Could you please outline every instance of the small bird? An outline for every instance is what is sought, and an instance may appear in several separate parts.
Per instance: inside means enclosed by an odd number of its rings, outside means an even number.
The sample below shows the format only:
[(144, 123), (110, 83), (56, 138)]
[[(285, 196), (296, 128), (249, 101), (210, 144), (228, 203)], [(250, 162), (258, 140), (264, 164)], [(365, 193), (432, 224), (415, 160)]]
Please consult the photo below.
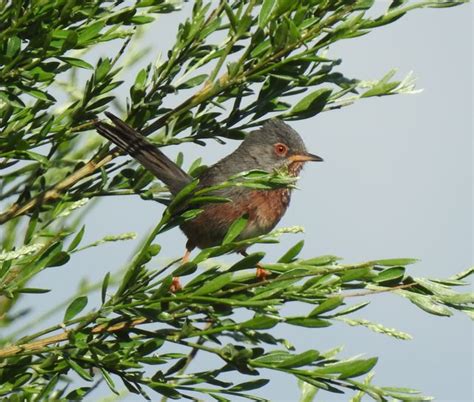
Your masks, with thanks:
[[(180, 227), (188, 239), (183, 262), (187, 261), (192, 250), (196, 247), (203, 249), (221, 244), (231, 225), (235, 220), (246, 215), (248, 224), (238, 237), (241, 240), (269, 233), (278, 223), (286, 211), (290, 202), (291, 188), (280, 188), (265, 190), (234, 186), (214, 191), (213, 195), (228, 198), (230, 202), (222, 203), (209, 203), (200, 208), (204, 210), (194, 219), (184, 222)], [(296, 178), (307, 161), (324, 161), (321, 157), (307, 152), (304, 142), (297, 132), (281, 120), (271, 119), (260, 128), (247, 134), (244, 140), (236, 150), (199, 174), (198, 189), (216, 185), (239, 173), (251, 170), (261, 170), (270, 173), (276, 169), (287, 169), (288, 173)], [(122, 151), (133, 157), (167, 186), (172, 195), (176, 194), (194, 179), (184, 171), (146, 138), (112, 113), (105, 112), (114, 125), (99, 121), (94, 122), (98, 133), (113, 143)], [(262, 267), (257, 266), (257, 277), (264, 280), (268, 274)], [(171, 288), (174, 292), (181, 289), (179, 278), (174, 278)], [(240, 254), (247, 255), (244, 249)]]

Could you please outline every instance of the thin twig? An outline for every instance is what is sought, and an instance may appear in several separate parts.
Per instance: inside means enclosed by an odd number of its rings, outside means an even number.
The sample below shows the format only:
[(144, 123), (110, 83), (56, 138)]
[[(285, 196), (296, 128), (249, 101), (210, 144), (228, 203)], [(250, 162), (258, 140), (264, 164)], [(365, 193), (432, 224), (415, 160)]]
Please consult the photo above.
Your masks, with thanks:
[[(10, 357), (22, 352), (36, 351), (49, 345), (66, 341), (71, 331), (65, 331), (65, 332), (32, 342), (20, 345), (13, 345), (0, 349), (0, 358), (5, 358)], [(101, 324), (91, 329), (91, 333), (95, 334), (108, 333), (113, 333), (128, 329), (144, 323), (148, 320), (144, 317), (139, 317), (129, 321), (122, 321), (111, 325), (107, 324)]]

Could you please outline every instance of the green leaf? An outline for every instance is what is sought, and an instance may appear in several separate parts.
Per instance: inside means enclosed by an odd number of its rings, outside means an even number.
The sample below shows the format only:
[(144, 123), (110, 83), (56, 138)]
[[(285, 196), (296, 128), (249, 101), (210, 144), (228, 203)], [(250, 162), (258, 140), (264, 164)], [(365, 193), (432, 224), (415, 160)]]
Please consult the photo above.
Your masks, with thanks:
[(336, 256), (330, 255), (325, 255), (323, 256), (317, 257), (305, 260), (302, 260), (301, 263), (305, 265), (312, 265), (317, 266), (330, 265), (341, 259), (341, 258)]
[(79, 296), (71, 302), (69, 306), (67, 308), (62, 322), (66, 322), (70, 320), (80, 313), (86, 306), (88, 302), (88, 300), (87, 296)]
[(220, 395), (212, 393), (210, 393), (208, 394), (216, 400), (216, 401), (221, 402), (232, 402), (231, 400), (224, 397)]
[(81, 30), (78, 37), (78, 40), (81, 45), (97, 37), (102, 29), (105, 25), (105, 21), (98, 21)]
[(155, 21), (155, 19), (153, 16), (149, 16), (141, 15), (139, 16), (135, 16), (131, 18), (130, 22), (137, 25), (141, 25), (150, 23)]
[(20, 293), (37, 294), (41, 294), (50, 292), (51, 291), (50, 289), (32, 288), (22, 288), (18, 290), (15, 292)]
[(474, 272), (474, 266), (473, 266), (462, 272), (454, 275), (449, 278), (451, 280), (460, 280), (465, 278), (473, 274)]
[(370, 302), (368, 301), (364, 302), (362, 302), (348, 307), (344, 309), (340, 310), (333, 314), (333, 317), (336, 317), (349, 314), (359, 310), (367, 306)]
[(397, 70), (391, 70), (379, 81), (373, 85), (373, 87), (365, 92), (359, 97), (364, 98), (378, 96), (382, 96), (391, 94), (394, 89), (400, 85), (400, 81), (389, 81), (395, 74)]
[(366, 10), (370, 9), (373, 5), (375, 1), (376, 0), (358, 0), (356, 4), (355, 10)]
[(375, 277), (372, 280), (377, 283), (394, 282), (398, 282), (402, 279), (403, 279), (405, 272), (405, 268), (403, 267), (392, 267), (381, 272)]
[(84, 224), (71, 242), (69, 246), (67, 251), (70, 252), (74, 251), (80, 243), (82, 239), (85, 232), (85, 226)]
[(235, 220), (230, 227), (227, 232), (227, 233), (222, 242), (223, 245), (231, 242), (237, 238), (242, 232), (246, 227), (248, 222), (248, 217), (246, 216), (241, 216), (241, 217)]
[(359, 280), (360, 281), (365, 281), (370, 279), (373, 275), (372, 271), (370, 267), (363, 267), (361, 268), (357, 268), (349, 270), (343, 273), (341, 277), (340, 278), (342, 282), (350, 282)]
[(280, 263), (287, 263), (292, 262), (299, 253), (300, 253), (304, 246), (304, 240), (302, 240), (297, 243), (284, 254), (278, 261)]
[(293, 325), (312, 328), (318, 328), (327, 327), (331, 325), (332, 325), (330, 321), (320, 319), (304, 317), (290, 317), (285, 320), (286, 323)]
[(301, 393), (300, 397), (299, 402), (313, 402), (315, 399), (318, 389), (317, 387), (301, 379), (298, 379), (298, 385), (300, 389)]
[(95, 81), (98, 82), (102, 81), (107, 75), (110, 71), (112, 67), (112, 64), (110, 59), (108, 58), (104, 58), (106, 59), (100, 59), (98, 62), (95, 72)]
[(36, 232), (36, 228), (38, 221), (38, 214), (34, 214), (31, 218), (28, 224), (28, 226), (25, 234), (24, 245), (28, 245), (31, 241)]
[(94, 68), (92, 65), (85, 61), (81, 59), (71, 57), (67, 57), (63, 56), (58, 58), (60, 59), (60, 60), (70, 65), (71, 66), (86, 69), (93, 70)]
[(264, 366), (267, 365), (273, 365), (283, 361), (289, 356), (293, 356), (288, 351), (284, 350), (274, 350), (265, 354), (254, 359), (252, 359), (252, 363), (255, 364)]
[(164, 342), (164, 339), (158, 338), (154, 338), (148, 340), (140, 345), (137, 349), (137, 354), (138, 352), (141, 356), (145, 356), (156, 351), (163, 346)]
[(393, 9), (401, 6), (409, 0), (392, 0), (392, 1), (389, 7), (389, 10), (391, 10)]
[(119, 392), (116, 390), (115, 385), (115, 384), (112, 378), (109, 374), (104, 368), (100, 367), (100, 370), (103, 377), (110, 390), (114, 393), (118, 395), (119, 395)]
[(169, 398), (177, 400), (182, 400), (182, 395), (175, 389), (170, 385), (165, 384), (156, 382), (152, 382), (148, 383), (149, 387), (155, 391)]
[(101, 288), (101, 297), (102, 303), (105, 303), (107, 292), (108, 287), (110, 278), (110, 271), (109, 273), (108, 271), (103, 280)]
[(193, 180), (193, 181), (184, 187), (173, 199), (168, 208), (171, 212), (172, 211), (182, 204), (194, 191), (196, 188), (198, 184), (198, 180)]
[(256, 380), (242, 383), (232, 387), (227, 390), (229, 391), (236, 392), (247, 391), (257, 389), (262, 387), (269, 383), (269, 379), (260, 379)]
[(461, 293), (450, 295), (448, 297), (448, 295), (440, 297), (440, 300), (441, 298), (443, 302), (450, 304), (470, 304), (474, 303), (474, 293), (470, 292), (472, 293)]
[(82, 378), (87, 381), (92, 381), (93, 379), (91, 375), (75, 361), (72, 359), (65, 357), (65, 360), (71, 369), (72, 369)]
[(21, 47), (21, 39), (17, 36), (12, 36), (8, 38), (7, 43), (6, 51), (5, 55), (11, 59), (15, 57), (19, 52)]
[(52, 376), (42, 389), (41, 392), (37, 393), (35, 397), (36, 397), (38, 401), (40, 400), (44, 400), (44, 397), (47, 397), (53, 391), (57, 384), (59, 380), (59, 373), (57, 373), (53, 375)]
[(263, 29), (267, 24), (270, 19), (272, 10), (274, 6), (275, 2), (275, 0), (264, 0), (262, 4), (258, 18), (258, 26)]
[(228, 272), (220, 275), (206, 283), (196, 291), (192, 294), (196, 296), (209, 294), (213, 293), (221, 289), (232, 281), (233, 277), (232, 273)]
[(83, 400), (84, 398), (88, 393), (91, 389), (91, 387), (80, 387), (72, 391), (67, 394), (66, 399), (68, 401)]
[(240, 324), (239, 323), (239, 328), (248, 329), (255, 329), (259, 330), (264, 329), (269, 329), (274, 327), (279, 321), (278, 319), (272, 317), (264, 316), (258, 316), (251, 319)]
[(290, 120), (295, 119), (305, 119), (314, 116), (319, 113), (323, 110), (333, 90), (327, 89), (319, 89), (307, 95), (296, 104), (285, 116), (290, 118)]
[(24, 92), (38, 99), (49, 102), (55, 102), (56, 100), (53, 96), (46, 92), (38, 89), (36, 88), (26, 88), (25, 87)]
[(73, 48), (77, 45), (78, 41), (79, 38), (77, 33), (73, 30), (68, 30), (61, 47), (61, 49), (63, 52)]
[(397, 259), (384, 259), (371, 261), (369, 264), (373, 265), (384, 266), (404, 266), (412, 264), (419, 262), (419, 259), (407, 258), (399, 258)]
[(206, 74), (202, 74), (191, 78), (177, 86), (177, 89), (187, 89), (195, 87), (201, 84), (207, 79), (208, 75)]
[(50, 166), (50, 162), (49, 159), (45, 157), (45, 156), (35, 152), (31, 151), (22, 150), (18, 150), (13, 153), (15, 157), (15, 158), (20, 159), (31, 160), (35, 160), (46, 166)]
[(266, 253), (262, 252), (257, 252), (248, 255), (233, 265), (228, 269), (228, 272), (234, 272), (244, 270), (250, 268), (255, 268), (260, 261), (262, 260)]
[(394, 291), (400, 294), (422, 309), (423, 310), (431, 314), (441, 316), (450, 316), (453, 314), (450, 309), (442, 305), (435, 302), (431, 297), (419, 294), (414, 293), (409, 291), (399, 290)]
[(376, 358), (371, 358), (369, 359), (349, 360), (327, 365), (322, 368), (318, 368), (313, 371), (314, 375), (329, 374), (339, 374), (340, 379), (356, 377), (365, 374), (371, 370), (376, 364), (378, 359)]
[(290, 368), (301, 367), (312, 363), (317, 360), (320, 355), (317, 350), (309, 350), (297, 355), (290, 355), (282, 361), (274, 364), (275, 367), (282, 368)]
[(237, 32), (238, 30), (238, 25), (236, 17), (231, 7), (226, 0), (223, 3), (224, 7), (224, 11), (225, 11), (230, 23), (231, 27), (234, 32)]
[(323, 302), (318, 306), (311, 311), (308, 315), (310, 317), (316, 316), (326, 312), (329, 311), (333, 310), (343, 304), (343, 300), (344, 300), (342, 296), (336, 296), (328, 299)]
[(290, 10), (292, 7), (296, 5), (294, 1), (295, 0), (276, 0), (277, 8), (276, 6), (275, 13), (275, 17), (278, 17)]
[(64, 251), (57, 252), (48, 262), (46, 266), (46, 267), (50, 268), (51, 267), (55, 267), (65, 265), (70, 259), (70, 254)]

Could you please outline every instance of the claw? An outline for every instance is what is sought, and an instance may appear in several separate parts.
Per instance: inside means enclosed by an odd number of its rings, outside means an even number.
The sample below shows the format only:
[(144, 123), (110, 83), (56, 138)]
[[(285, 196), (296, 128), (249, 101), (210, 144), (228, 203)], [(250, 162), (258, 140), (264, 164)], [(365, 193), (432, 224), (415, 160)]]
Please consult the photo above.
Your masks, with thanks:
[[(172, 283), (170, 287), (170, 292), (175, 293), (182, 290), (182, 286), (179, 277), (173, 277)], [(185, 263), (189, 262), (191, 252), (194, 247), (188, 242), (186, 246), (186, 250), (184, 256), (182, 257), (181, 264), (185, 264)]]
[(266, 270), (262, 267), (257, 265), (256, 276), (259, 281), (266, 281), (267, 278), (270, 274), (270, 272)]
[(170, 291), (173, 293), (175, 293), (182, 290), (182, 286), (180, 282), (180, 278), (178, 277), (173, 277), (171, 286), (170, 287)]

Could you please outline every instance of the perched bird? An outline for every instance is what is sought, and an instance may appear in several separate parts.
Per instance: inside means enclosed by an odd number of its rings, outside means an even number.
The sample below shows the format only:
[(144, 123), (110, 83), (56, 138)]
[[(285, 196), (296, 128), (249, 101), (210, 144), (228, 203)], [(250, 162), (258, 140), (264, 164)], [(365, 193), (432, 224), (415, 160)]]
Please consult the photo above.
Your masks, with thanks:
[[(291, 189), (285, 188), (262, 190), (235, 186), (214, 191), (213, 195), (229, 198), (230, 202), (224, 203), (212, 203), (202, 206), (203, 210), (197, 217), (182, 224), (181, 229), (187, 237), (186, 251), (183, 261), (187, 261), (190, 253), (195, 247), (206, 248), (221, 244), (230, 226), (235, 220), (244, 215), (248, 217), (247, 225), (238, 238), (245, 239), (268, 233), (275, 227), (285, 213), (290, 201)], [(250, 170), (262, 170), (270, 173), (276, 169), (286, 168), (290, 175), (297, 177), (305, 162), (322, 161), (320, 157), (307, 152), (304, 142), (298, 133), (281, 120), (271, 119), (260, 128), (247, 134), (244, 140), (236, 150), (202, 172), (198, 177), (199, 181), (198, 188), (209, 187), (223, 182), (233, 175)], [(165, 184), (174, 196), (193, 179), (145, 137), (113, 114), (106, 112), (113, 124), (97, 121), (95, 125), (98, 133), (112, 142), (122, 151), (129, 154)], [(263, 280), (268, 273), (260, 267), (257, 267), (257, 276)], [(172, 290), (180, 290), (179, 278), (174, 279)], [(245, 249), (241, 254), (246, 255)]]

